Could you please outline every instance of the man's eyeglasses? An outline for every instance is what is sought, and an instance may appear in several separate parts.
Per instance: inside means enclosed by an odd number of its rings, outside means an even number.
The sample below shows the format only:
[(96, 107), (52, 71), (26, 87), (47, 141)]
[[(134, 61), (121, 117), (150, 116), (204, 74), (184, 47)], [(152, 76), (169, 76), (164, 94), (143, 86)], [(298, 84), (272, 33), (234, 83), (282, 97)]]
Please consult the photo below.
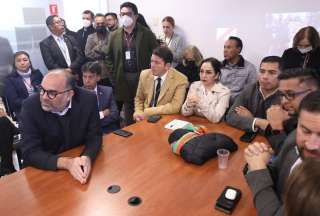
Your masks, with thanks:
[(280, 97), (284, 97), (288, 100), (292, 100), (296, 98), (298, 96), (306, 93), (312, 90), (310, 89), (306, 89), (308, 90), (304, 90), (299, 92), (281, 92), (280, 90)]
[(41, 96), (44, 96), (46, 92), (48, 98), (52, 100), (56, 98), (57, 96), (57, 95), (65, 93), (73, 89), (68, 89), (64, 91), (59, 92), (54, 90), (48, 90), (44, 89), (41, 85), (37, 87)]

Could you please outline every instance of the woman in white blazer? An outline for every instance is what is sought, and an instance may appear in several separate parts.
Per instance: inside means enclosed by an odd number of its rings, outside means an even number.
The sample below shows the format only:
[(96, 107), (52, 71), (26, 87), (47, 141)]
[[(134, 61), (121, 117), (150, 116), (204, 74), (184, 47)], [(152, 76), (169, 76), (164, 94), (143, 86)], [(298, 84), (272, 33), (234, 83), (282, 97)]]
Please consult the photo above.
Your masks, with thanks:
[(219, 78), (221, 73), (221, 63), (217, 59), (213, 58), (207, 58), (202, 61), (200, 65), (200, 81), (193, 82), (190, 87), (186, 100), (182, 106), (181, 113), (185, 116), (189, 116), (194, 114), (200, 116), (207, 118), (211, 122), (215, 123), (220, 121), (224, 115), (229, 105), (230, 94), (230, 90), (219, 82)]

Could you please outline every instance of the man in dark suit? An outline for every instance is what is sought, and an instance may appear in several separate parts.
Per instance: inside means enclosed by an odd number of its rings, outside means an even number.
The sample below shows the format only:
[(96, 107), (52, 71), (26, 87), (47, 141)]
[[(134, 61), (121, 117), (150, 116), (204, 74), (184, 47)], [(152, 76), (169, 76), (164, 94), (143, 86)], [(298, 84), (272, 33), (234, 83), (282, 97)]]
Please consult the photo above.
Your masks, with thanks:
[(62, 68), (66, 69), (74, 74), (79, 76), (81, 79), (81, 67), (84, 61), (84, 56), (77, 44), (75, 39), (64, 34), (64, 26), (62, 20), (56, 15), (51, 15), (46, 19), (46, 23), (49, 29), (52, 34), (40, 42), (40, 48), (43, 60), (45, 64), (49, 70), (55, 69)]
[(105, 86), (97, 85), (97, 83), (101, 78), (101, 71), (102, 69), (99, 62), (88, 62), (82, 66), (83, 80), (84, 85), (83, 87), (92, 91), (97, 95), (99, 112), (102, 130), (105, 134), (113, 131), (119, 128), (119, 114), (115, 100), (112, 92), (112, 88)]
[[(253, 193), (255, 206), (260, 216), (283, 215), (282, 197), (284, 190), (286, 180), (296, 166), (301, 163), (304, 158), (311, 158), (320, 159), (320, 102), (320, 91), (314, 91), (306, 96), (301, 102), (298, 113), (298, 125), (296, 130), (291, 133), (285, 141), (283, 146), (277, 158), (267, 165), (271, 157), (271, 149), (267, 144), (256, 142), (248, 146), (245, 150), (245, 158), (248, 164), (248, 172), (245, 177)], [(295, 140), (291, 137), (296, 134)]]
[[(54, 170), (61, 169), (68, 170), (72, 176), (82, 184), (86, 183), (91, 171), (91, 163), (96, 157), (101, 148), (102, 141), (102, 137), (97, 106), (97, 100), (94, 94), (81, 88), (75, 87), (73, 76), (68, 72), (61, 69), (57, 69), (49, 72), (44, 78), (40, 87), (40, 92), (29, 97), (24, 103), (21, 113), (21, 120), (22, 140), (19, 146), (22, 152), (23, 161), (25, 165), (48, 170)], [(85, 148), (79, 157), (67, 157), (59, 156), (58, 154), (83, 144)]]

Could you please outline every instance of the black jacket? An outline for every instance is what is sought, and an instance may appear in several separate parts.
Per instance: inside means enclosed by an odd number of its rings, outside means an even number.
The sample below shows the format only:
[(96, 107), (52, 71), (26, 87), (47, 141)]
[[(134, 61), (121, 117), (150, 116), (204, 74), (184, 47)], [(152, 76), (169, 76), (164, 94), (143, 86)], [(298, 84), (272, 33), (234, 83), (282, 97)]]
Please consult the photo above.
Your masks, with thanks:
[[(5, 87), (4, 91), (6, 99), (7, 99), (9, 104), (10, 112), (12, 114), (16, 117), (19, 115), (21, 108), (22, 102), (29, 96), (28, 91), (23, 81), (23, 78), (15, 71), (14, 71), (6, 77), (5, 82)], [(30, 76), (31, 84), (35, 90), (35, 92), (37, 87), (42, 81), (43, 77), (42, 73), (38, 70), (33, 70), (31, 73), (31, 78)]]
[(78, 43), (80, 46), (81, 50), (84, 54), (85, 50), (85, 48), (88, 36), (93, 33), (95, 32), (95, 30), (93, 26), (94, 25), (90, 25), (88, 28), (84, 28), (84, 27), (78, 30), (76, 34), (77, 34), (77, 39)]
[(306, 63), (305, 67), (307, 68), (320, 69), (320, 49), (319, 47), (315, 49), (306, 54), (302, 54), (297, 48), (290, 48), (284, 51), (283, 55), (282, 56), (283, 69), (304, 67), (303, 66), (306, 58)]
[(81, 155), (85, 155), (90, 157), (93, 161), (95, 159), (101, 147), (102, 141), (102, 135), (98, 111), (97, 98), (95, 94), (86, 90), (78, 88), (75, 88), (75, 94), (72, 99), (72, 106), (64, 116), (59, 116), (59, 115), (44, 111), (41, 107), (39, 94), (34, 94), (25, 100), (21, 113), (21, 120), (22, 140), (19, 146), (22, 152), (22, 156), (25, 164), (39, 168), (53, 170), (57, 169), (57, 164), (58, 154), (67, 150), (83, 144), (86, 145)]

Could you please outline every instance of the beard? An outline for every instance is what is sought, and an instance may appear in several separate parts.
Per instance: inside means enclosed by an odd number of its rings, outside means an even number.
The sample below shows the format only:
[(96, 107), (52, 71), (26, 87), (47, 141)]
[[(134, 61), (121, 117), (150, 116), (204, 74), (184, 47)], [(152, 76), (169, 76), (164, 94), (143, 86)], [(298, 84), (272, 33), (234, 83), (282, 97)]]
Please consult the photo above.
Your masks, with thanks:
[(313, 158), (311, 159), (316, 159), (320, 160), (320, 153), (319, 149), (315, 150), (310, 150), (306, 148), (304, 147), (306, 146), (298, 146), (297, 144), (298, 153), (299, 151), (299, 155), (302, 159)]

